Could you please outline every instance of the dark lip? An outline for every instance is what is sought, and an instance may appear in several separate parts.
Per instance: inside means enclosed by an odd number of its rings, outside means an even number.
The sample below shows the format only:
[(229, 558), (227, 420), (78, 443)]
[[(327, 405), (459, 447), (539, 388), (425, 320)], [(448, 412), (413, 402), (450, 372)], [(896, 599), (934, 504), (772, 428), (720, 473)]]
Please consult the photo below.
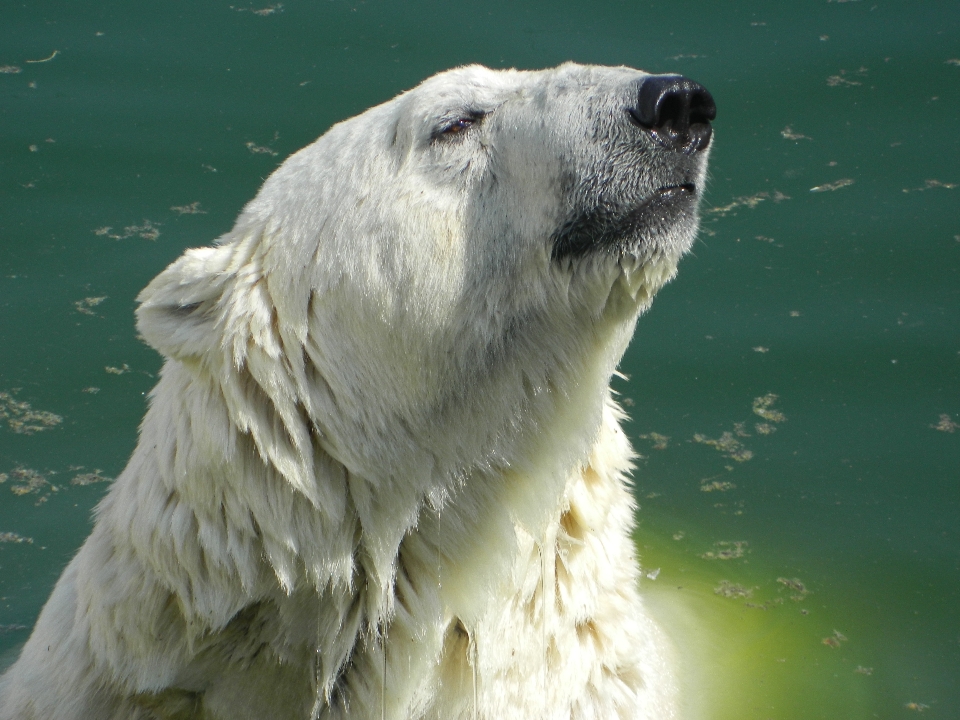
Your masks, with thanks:
[(656, 207), (667, 207), (692, 200), (697, 196), (696, 186), (692, 183), (682, 183), (682, 184), (663, 186), (657, 189), (634, 209), (628, 214), (628, 218), (636, 221)]
[(682, 200), (692, 196), (696, 197), (696, 186), (692, 183), (685, 183), (677, 185), (664, 186), (656, 190), (651, 198), (642, 204), (646, 205), (657, 200)]
[(679, 216), (684, 207), (696, 201), (698, 193), (694, 183), (680, 183), (675, 185), (665, 185), (656, 189), (630, 210), (620, 215), (594, 211), (577, 216), (564, 224), (553, 237), (552, 256), (554, 260), (570, 257), (582, 256), (598, 251), (635, 252), (637, 239), (644, 233), (644, 229), (656, 224), (656, 218), (660, 217), (663, 221), (670, 222), (669, 218)]

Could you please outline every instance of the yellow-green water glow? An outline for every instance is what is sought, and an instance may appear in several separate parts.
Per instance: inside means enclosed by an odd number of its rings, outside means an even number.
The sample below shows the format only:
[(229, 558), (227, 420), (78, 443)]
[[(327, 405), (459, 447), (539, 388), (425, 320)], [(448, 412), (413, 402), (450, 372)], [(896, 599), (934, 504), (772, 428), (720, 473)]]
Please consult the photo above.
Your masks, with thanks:
[[(680, 541), (638, 534), (645, 568), (660, 567), (656, 580), (644, 581), (645, 602), (678, 648), (687, 715), (692, 720), (742, 720), (746, 718), (871, 718), (876, 692), (870, 656), (836, 628), (845, 625), (843, 607), (831, 606), (827, 597), (811, 593), (798, 602), (798, 594), (777, 580), (776, 568), (749, 555), (730, 561), (705, 560), (684, 549), (698, 540), (687, 535)], [(746, 590), (750, 597), (725, 596), (721, 591), (732, 587), (737, 591)]]

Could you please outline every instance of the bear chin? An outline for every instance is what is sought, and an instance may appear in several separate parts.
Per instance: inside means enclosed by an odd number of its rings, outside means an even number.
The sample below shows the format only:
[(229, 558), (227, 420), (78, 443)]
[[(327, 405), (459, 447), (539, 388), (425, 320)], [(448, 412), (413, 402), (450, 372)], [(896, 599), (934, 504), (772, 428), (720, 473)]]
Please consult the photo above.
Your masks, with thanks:
[(700, 200), (700, 194), (693, 182), (660, 187), (631, 210), (617, 213), (605, 207), (583, 212), (564, 223), (552, 238), (552, 258), (556, 261), (599, 253), (629, 258), (643, 258), (661, 252), (678, 259), (688, 251), (693, 242), (698, 224), (697, 206)]

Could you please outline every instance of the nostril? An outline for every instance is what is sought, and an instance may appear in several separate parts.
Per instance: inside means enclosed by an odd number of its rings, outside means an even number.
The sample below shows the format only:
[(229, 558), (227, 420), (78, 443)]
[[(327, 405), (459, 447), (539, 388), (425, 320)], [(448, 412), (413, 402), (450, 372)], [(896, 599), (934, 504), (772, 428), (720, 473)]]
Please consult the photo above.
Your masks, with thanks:
[(645, 78), (639, 85), (636, 105), (627, 109), (631, 118), (639, 126), (648, 130), (662, 144), (673, 149), (689, 153), (703, 149), (708, 145), (712, 134), (710, 123), (716, 116), (716, 106), (710, 93), (700, 84), (679, 75), (655, 75)]
[(658, 102), (653, 108), (653, 126), (660, 128), (671, 128), (675, 130), (683, 129), (689, 126), (690, 115), (689, 108), (689, 97), (679, 93), (673, 93), (657, 98)]

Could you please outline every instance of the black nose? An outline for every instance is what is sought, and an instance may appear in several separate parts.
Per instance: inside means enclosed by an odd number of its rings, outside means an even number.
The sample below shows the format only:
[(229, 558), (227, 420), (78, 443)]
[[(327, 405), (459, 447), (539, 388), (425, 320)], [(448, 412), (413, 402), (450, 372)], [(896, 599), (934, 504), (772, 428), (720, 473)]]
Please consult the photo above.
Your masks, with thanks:
[(639, 126), (649, 131), (656, 140), (669, 149), (691, 154), (704, 149), (709, 145), (712, 134), (710, 121), (716, 118), (716, 106), (711, 94), (701, 85), (680, 75), (652, 75), (642, 80), (638, 90), (636, 107), (627, 108), (631, 119)]

